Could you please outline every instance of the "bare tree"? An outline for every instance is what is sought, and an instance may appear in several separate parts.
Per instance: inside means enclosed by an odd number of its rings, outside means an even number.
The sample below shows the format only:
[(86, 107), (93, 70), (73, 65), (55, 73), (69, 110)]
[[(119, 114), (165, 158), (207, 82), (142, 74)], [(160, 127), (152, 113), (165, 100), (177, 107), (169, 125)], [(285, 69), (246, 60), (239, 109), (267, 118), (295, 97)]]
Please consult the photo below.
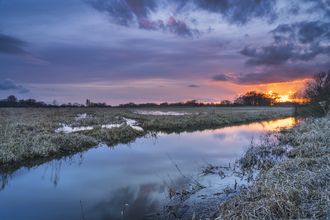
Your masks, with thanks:
[(305, 98), (309, 99), (312, 106), (314, 110), (316, 110), (320, 112), (325, 112), (329, 111), (330, 99), (330, 69), (328, 72), (322, 71), (313, 75), (313, 80), (311, 80), (306, 83), (306, 87), (304, 93)]
[(54, 107), (55, 106), (58, 106), (58, 103), (56, 99), (54, 99), (52, 103)]

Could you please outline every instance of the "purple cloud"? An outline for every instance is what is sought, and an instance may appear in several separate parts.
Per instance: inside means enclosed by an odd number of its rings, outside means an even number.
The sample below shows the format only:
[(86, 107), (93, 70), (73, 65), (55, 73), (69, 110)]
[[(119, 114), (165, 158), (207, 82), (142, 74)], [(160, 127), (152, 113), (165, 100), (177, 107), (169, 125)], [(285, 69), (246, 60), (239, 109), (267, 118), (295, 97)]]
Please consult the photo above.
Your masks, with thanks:
[(20, 85), (17, 85), (13, 80), (9, 79), (5, 79), (3, 83), (0, 83), (0, 90), (18, 90), (19, 93), (22, 94), (30, 92), (30, 90)]
[(11, 54), (18, 55), (22, 56), (30, 54), (23, 49), (23, 48), (29, 45), (28, 43), (17, 38), (10, 36), (2, 34), (0, 34), (0, 53)]

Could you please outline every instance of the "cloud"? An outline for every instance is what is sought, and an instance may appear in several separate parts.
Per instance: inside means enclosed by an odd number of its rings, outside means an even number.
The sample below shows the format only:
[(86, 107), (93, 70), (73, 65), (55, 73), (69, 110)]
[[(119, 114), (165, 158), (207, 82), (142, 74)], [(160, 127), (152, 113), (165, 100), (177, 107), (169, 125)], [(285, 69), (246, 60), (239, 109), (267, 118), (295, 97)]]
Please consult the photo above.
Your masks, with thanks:
[(194, 87), (192, 88), (198, 87), (200, 86), (194, 85), (190, 85), (187, 87)]
[(291, 24), (281, 24), (279, 25), (274, 29), (269, 32), (271, 33), (276, 37), (280, 36), (283, 40), (292, 41), (297, 41), (303, 44), (309, 43), (313, 43), (323, 41), (329, 41), (330, 31), (330, 23), (323, 22), (319, 21), (308, 22), (304, 21), (305, 22), (297, 22), (290, 25)]
[[(180, 19), (176, 19), (174, 16), (170, 16), (166, 22), (160, 19), (156, 20), (151, 19), (151, 14), (157, 12), (159, 6), (159, 2), (155, 0), (115, 0), (111, 1), (107, 0), (84, 0), (94, 8), (99, 11), (105, 13), (110, 17), (110, 21), (115, 24), (128, 27), (136, 27), (147, 30), (152, 31), (160, 30), (165, 32), (167, 31), (184, 38), (188, 38), (197, 37), (201, 36), (201, 32), (196, 29), (191, 29), (184, 21)], [(190, 19), (192, 23), (196, 24), (198, 23), (196, 19)]]
[(13, 80), (9, 79), (5, 79), (3, 83), (0, 83), (0, 90), (19, 90), (17, 91), (21, 94), (24, 94), (30, 92), (30, 90), (20, 85), (15, 84), (15, 82)]
[[(167, 31), (184, 38), (200, 37), (203, 33), (197, 29), (190, 28), (184, 20), (176, 18), (178, 14), (183, 13), (183, 17), (196, 26), (200, 23), (194, 18), (190, 17), (190, 12), (200, 10), (220, 14), (225, 20), (231, 24), (243, 25), (255, 18), (267, 18), (269, 23), (272, 23), (277, 18), (276, 7), (275, 9), (276, 0), (225, 0), (221, 1), (215, 0), (183, 0), (173, 0), (169, 2), (165, 2), (158, 0), (83, 0), (97, 10), (105, 14), (109, 17), (111, 22), (117, 25), (129, 27), (136, 27), (147, 30), (156, 30)], [(156, 16), (159, 8), (163, 9), (166, 8), (172, 11), (175, 7), (174, 14), (166, 21), (159, 19), (153, 19), (151, 15)], [(213, 28), (209, 28), (205, 32), (210, 33)]]
[(17, 38), (10, 36), (2, 34), (0, 34), (0, 53), (11, 54), (22, 56), (30, 54), (23, 49), (23, 48), (29, 45), (28, 43)]
[(329, 0), (324, 1), (310, 0), (303, 0), (306, 2), (312, 2), (314, 3), (311, 7), (307, 9), (307, 13), (313, 14), (311, 13), (317, 13), (324, 16), (324, 18), (330, 18), (330, 4)]
[(226, 75), (221, 73), (216, 75), (215, 74), (212, 78), (212, 81), (216, 81), (221, 82), (229, 81), (230, 79), (231, 78)]
[(308, 61), (313, 59), (320, 54), (326, 54), (330, 56), (330, 48), (329, 44), (330, 40), (330, 23), (314, 22), (299, 22), (291, 24), (281, 24), (269, 32), (273, 34), (274, 43), (263, 46), (259, 48), (255, 48), (248, 45), (243, 48), (239, 53), (250, 58), (244, 63), (249, 66), (270, 65), (282, 65), (289, 61), (298, 61), (296, 60)]
[(232, 75), (226, 75), (222, 74), (212, 76), (212, 81), (218, 82), (227, 81), (235, 84), (242, 85), (253, 85), (273, 83), (278, 83), (289, 82), (299, 80), (303, 80), (307, 78), (311, 78), (312, 74), (325, 69), (330, 69), (330, 61), (324, 63), (316, 63), (312, 65), (304, 64), (303, 63), (291, 65), (279, 66), (281, 67), (268, 68), (263, 71), (255, 73), (239, 74), (234, 76)]
[(263, 46), (258, 52), (256, 48), (252, 48), (248, 46), (244, 47), (239, 53), (246, 56), (251, 57), (251, 58), (246, 61), (246, 65), (256, 66), (261, 65), (276, 65), (283, 64), (289, 60), (293, 55), (295, 49), (294, 44), (290, 43), (288, 44), (275, 44), (264, 46)]
[(149, 30), (158, 30), (158, 29), (163, 27), (164, 25), (163, 21), (159, 20), (157, 22), (150, 19), (142, 19), (138, 21), (138, 24), (139, 28)]
[(157, 2), (154, 0), (115, 0), (111, 1), (103, 0), (84, 0), (93, 6), (97, 10), (105, 13), (110, 17), (112, 22), (119, 25), (126, 26), (131, 26), (135, 24), (136, 20), (147, 19), (151, 12), (155, 12), (157, 9)]
[(298, 38), (300, 42), (304, 44), (313, 42), (316, 40), (321, 40), (319, 39), (326, 36), (323, 35), (329, 34), (330, 28), (329, 29), (330, 23), (312, 22), (302, 22), (297, 25), (299, 29), (298, 32)]
[(300, 6), (297, 4), (296, 4), (292, 5), (293, 6), (289, 9), (289, 13), (293, 14), (294, 15), (298, 15), (300, 10)]
[(222, 48), (226, 48), (228, 44), (229, 46), (230, 42), (228, 41), (224, 41), (226, 42), (220, 42), (214, 45), (217, 47)]
[(185, 22), (179, 19), (175, 19), (172, 15), (172, 17), (170, 17), (167, 23), (167, 29), (178, 36), (185, 37), (190, 37), (197, 36), (197, 37), (201, 36), (201, 32), (199, 30), (195, 29), (191, 29), (187, 26)]
[[(196, 5), (198, 9), (203, 10), (210, 12), (221, 14), (223, 18), (231, 24), (244, 25), (250, 21), (254, 18), (267, 18), (269, 23), (273, 23), (277, 19), (277, 15), (275, 6), (276, 4), (276, 0), (221, 0), (223, 1), (215, 0), (194, 0), (192, 1)], [(185, 1), (185, 2), (189, 2), (191, 1)]]
[(257, 48), (253, 48), (246, 45), (240, 52), (240, 54), (250, 57), (252, 57), (244, 63), (249, 66), (270, 65), (282, 65), (286, 63), (290, 59), (293, 61), (297, 60), (301, 60), (308, 61), (315, 58), (318, 54), (323, 53), (327, 50), (326, 49), (317, 44), (315, 44), (308, 46), (301, 47), (291, 42), (289, 43), (272, 44), (263, 46), (257, 50)]
[(194, 25), (198, 25), (199, 23), (197, 19), (193, 18), (190, 19), (190, 20)]

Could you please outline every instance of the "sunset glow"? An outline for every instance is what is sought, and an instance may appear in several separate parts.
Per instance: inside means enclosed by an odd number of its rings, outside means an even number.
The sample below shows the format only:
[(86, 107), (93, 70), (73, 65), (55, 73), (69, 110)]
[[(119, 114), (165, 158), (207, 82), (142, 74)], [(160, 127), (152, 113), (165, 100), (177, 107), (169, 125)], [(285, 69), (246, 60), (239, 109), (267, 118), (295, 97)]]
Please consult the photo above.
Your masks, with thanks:
[(300, 96), (297, 100), (291, 96), (296, 92), (304, 89), (305, 83), (314, 73), (330, 69), (330, 29), (324, 28), (330, 26), (329, 5), (324, 1), (281, 1), (273, 0), (267, 1), (237, 0), (215, 1), (189, 0), (185, 1), (139, 0), (134, 1), (122, 0), (50, 0), (46, 2), (41, 0), (12, 1), (0, 0), (0, 100), (14, 94), (19, 99), (31, 98), (49, 103), (56, 99), (59, 103), (72, 102), (85, 103), (86, 99), (96, 102), (105, 102), (112, 105), (131, 102), (142, 103), (182, 102), (188, 100), (196, 100), (207, 103), (218, 103), (224, 100), (233, 101), (239, 95), (254, 91), (279, 93), (279, 102), (292, 102), (303, 101)]

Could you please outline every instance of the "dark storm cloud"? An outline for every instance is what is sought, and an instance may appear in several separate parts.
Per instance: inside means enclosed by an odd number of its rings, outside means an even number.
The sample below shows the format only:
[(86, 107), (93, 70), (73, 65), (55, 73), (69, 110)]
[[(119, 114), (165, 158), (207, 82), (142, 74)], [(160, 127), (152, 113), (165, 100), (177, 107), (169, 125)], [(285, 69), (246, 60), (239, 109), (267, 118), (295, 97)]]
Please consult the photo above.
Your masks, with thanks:
[(136, 20), (147, 19), (151, 12), (155, 12), (157, 9), (157, 2), (154, 0), (114, 0), (110, 1), (106, 0), (86, 0), (84, 1), (90, 4), (98, 11), (104, 12), (109, 15), (109, 16), (113, 22), (119, 25), (128, 26), (134, 25), (136, 22)]
[(269, 32), (273, 34), (274, 43), (257, 48), (252, 47), (249, 45), (245, 46), (239, 53), (250, 58), (244, 63), (249, 66), (270, 65), (282, 65), (289, 61), (298, 61), (296, 60), (308, 61), (314, 59), (317, 55), (322, 54), (330, 55), (330, 47), (325, 44), (330, 42), (330, 23), (325, 23), (318, 21), (313, 22), (301, 22), (290, 24), (281, 24), (271, 31)]
[(308, 9), (307, 8), (307, 12), (311, 14), (316, 13), (322, 14), (325, 18), (330, 18), (330, 4), (329, 0), (324, 1), (316, 0), (303, 0), (306, 2), (311, 2), (315, 3)]
[(190, 37), (197, 36), (197, 37), (201, 36), (201, 32), (199, 30), (195, 29), (191, 29), (187, 26), (185, 22), (179, 19), (176, 20), (173, 16), (169, 18), (167, 25), (167, 29), (178, 36), (185, 37)]
[[(222, 74), (216, 75), (212, 77), (212, 81), (220, 82), (225, 81), (240, 85), (253, 85), (273, 83), (280, 83), (306, 79), (306, 78), (310, 78), (312, 74), (325, 69), (330, 69), (330, 61), (325, 63), (317, 63), (309, 65), (300, 63), (301, 64), (287, 65), (273, 68), (269, 68), (263, 71), (258, 73), (254, 73), (240, 74), (237, 76), (226, 75)], [(217, 76), (221, 75), (221, 77)]]
[(313, 42), (316, 40), (318, 40), (323, 37), (327, 37), (326, 34), (329, 34), (329, 31), (330, 23), (312, 22), (302, 22), (297, 26), (299, 27), (298, 36), (299, 41), (304, 44)]
[(298, 15), (300, 10), (300, 6), (297, 4), (294, 5), (290, 8), (289, 13), (293, 14), (294, 15)]
[(187, 87), (190, 87), (195, 88), (200, 86), (194, 85), (190, 85)]
[(0, 53), (10, 54), (19, 55), (27, 55), (30, 54), (23, 49), (23, 48), (29, 45), (28, 44), (28, 43), (14, 37), (2, 34), (0, 34)]
[(286, 33), (291, 32), (293, 31), (291, 25), (287, 24), (281, 24), (279, 25), (274, 29), (271, 31), (270, 32), (275, 34), (276, 33)]
[(330, 23), (323, 22), (319, 21), (308, 22), (304, 21), (305, 22), (299, 22), (291, 24), (292, 25), (286, 24), (280, 24), (273, 30), (269, 32), (275, 35), (276, 37), (281, 36), (283, 40), (298, 41), (303, 44), (317, 42), (324, 40), (325, 41), (329, 41), (330, 39)]
[(292, 57), (293, 52), (295, 48), (293, 44), (281, 44), (279, 45), (271, 45), (263, 46), (259, 52), (257, 52), (256, 48), (250, 48), (247, 46), (242, 50), (240, 52), (241, 54), (250, 57), (252, 57), (246, 61), (246, 65), (258, 66), (259, 65), (277, 65), (285, 63), (286, 61)]
[(0, 90), (18, 90), (19, 93), (22, 94), (30, 92), (28, 89), (20, 85), (17, 85), (13, 80), (9, 79), (5, 79), (3, 83), (0, 83)]
[[(276, 0), (221, 0), (223, 1), (215, 0), (191, 0), (196, 5), (198, 9), (205, 10), (209, 12), (217, 13), (222, 15), (222, 17), (226, 19), (229, 23), (233, 24), (242, 25), (246, 24), (254, 18), (267, 18), (269, 23), (273, 22), (277, 19), (277, 15), (275, 6), (276, 4)], [(189, 1), (183, 1), (186, 2), (191, 2)]]
[[(153, 0), (83, 0), (97, 10), (108, 15), (111, 22), (121, 26), (132, 27), (137, 27), (141, 29), (152, 30), (158, 30), (167, 31), (184, 38), (198, 37), (201, 36), (202, 32), (196, 29), (190, 28), (185, 21), (184, 21), (173, 16), (177, 14), (184, 13), (188, 20), (192, 23), (196, 25), (199, 23), (195, 18), (189, 18), (189, 12), (195, 10), (199, 10), (211, 12), (219, 14), (228, 22), (231, 24), (244, 25), (254, 18), (267, 18), (269, 23), (272, 23), (277, 17), (275, 5), (277, 0), (225, 0), (221, 1), (215, 0), (174, 0), (166, 3), (165, 6), (172, 7), (171, 3), (177, 4), (176, 12), (166, 21), (160, 19), (156, 20), (151, 19), (150, 13), (157, 12), (158, 8), (164, 6), (164, 2)], [(210, 33), (213, 29), (209, 28), (206, 32)], [(194, 7), (190, 7), (192, 4)]]
[(318, 43), (314, 43), (309, 45), (301, 46), (290, 42), (288, 43), (272, 44), (261, 47), (259, 50), (248, 46), (245, 47), (239, 52), (243, 55), (250, 57), (252, 57), (244, 63), (249, 66), (270, 65), (281, 65), (285, 64), (288, 60), (297, 61), (297, 60), (308, 61), (314, 59), (317, 55), (322, 54), (326, 54), (330, 55), (329, 50), (330, 50), (330, 46), (323, 46)]
[[(172, 15), (167, 21), (159, 20), (152, 20), (150, 16), (152, 12), (156, 12), (158, 9), (158, 2), (155, 0), (90, 0), (86, 0), (84, 1), (92, 5), (95, 9), (99, 11), (107, 14), (112, 22), (118, 25), (130, 27), (136, 26), (141, 29), (150, 30), (158, 30), (167, 31), (184, 38), (199, 37), (202, 33), (196, 29), (191, 29), (182, 19), (177, 19)], [(197, 22), (196, 18), (193, 22)]]

